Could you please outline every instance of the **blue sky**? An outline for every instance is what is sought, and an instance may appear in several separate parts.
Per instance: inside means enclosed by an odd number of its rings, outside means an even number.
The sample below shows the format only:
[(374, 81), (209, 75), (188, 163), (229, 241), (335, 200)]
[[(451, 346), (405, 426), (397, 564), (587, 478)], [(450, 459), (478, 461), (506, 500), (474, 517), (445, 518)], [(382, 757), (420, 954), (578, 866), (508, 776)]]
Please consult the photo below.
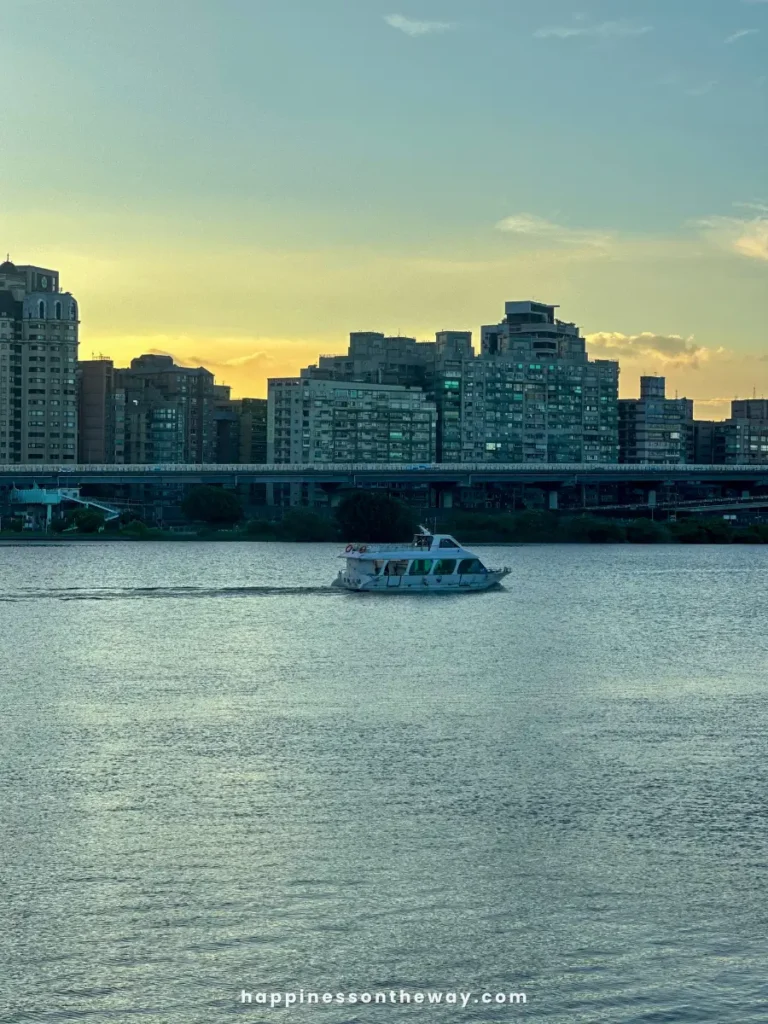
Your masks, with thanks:
[(505, 299), (533, 296), (556, 302), (592, 336), (595, 355), (619, 354), (629, 394), (640, 370), (659, 370), (713, 407), (735, 394), (768, 388), (766, 353), (768, 242), (768, 133), (766, 129), (768, 3), (743, 0), (391, 0), (26, 0), (1, 7), (0, 86), (6, 99), (0, 162), (0, 239), (17, 259), (56, 264), (83, 306), (85, 343), (122, 358), (153, 346), (186, 359), (204, 359), (240, 390), (263, 390), (264, 375), (294, 371), (319, 351), (339, 349), (348, 330), (369, 327), (427, 336), (441, 327), (473, 328), (500, 317)]

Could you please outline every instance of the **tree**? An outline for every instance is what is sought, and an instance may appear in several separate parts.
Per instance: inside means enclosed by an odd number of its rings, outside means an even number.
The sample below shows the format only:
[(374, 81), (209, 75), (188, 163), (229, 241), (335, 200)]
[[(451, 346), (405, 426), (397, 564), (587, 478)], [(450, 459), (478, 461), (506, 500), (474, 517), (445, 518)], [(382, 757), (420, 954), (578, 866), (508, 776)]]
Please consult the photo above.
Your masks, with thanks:
[(337, 531), (334, 523), (307, 509), (293, 509), (287, 513), (278, 527), (278, 535), (288, 541), (307, 542), (321, 542), (335, 540)]
[(667, 543), (670, 538), (669, 530), (663, 524), (649, 519), (639, 518), (627, 524), (627, 540), (631, 543), (644, 544)]
[(625, 533), (623, 527), (615, 521), (594, 516), (585, 515), (565, 520), (563, 524), (564, 540), (579, 543), (620, 543), (625, 540)]
[(150, 532), (149, 528), (144, 522), (139, 519), (134, 519), (125, 524), (120, 527), (120, 533), (126, 536), (136, 539), (145, 539)]
[(744, 528), (734, 532), (733, 543), (748, 544), (764, 544), (768, 543), (768, 525), (764, 524), (750, 524)]
[(550, 542), (558, 539), (558, 529), (559, 525), (558, 518), (554, 513), (542, 510), (527, 510), (514, 515), (514, 540), (529, 542)]
[(417, 525), (415, 516), (412, 510), (386, 493), (360, 490), (351, 493), (344, 498), (336, 510), (336, 517), (343, 539), (347, 541), (370, 542), (397, 542), (410, 540), (415, 532)]
[(734, 532), (730, 524), (721, 519), (698, 519), (691, 517), (672, 524), (671, 531), (674, 538), (681, 543), (691, 544), (732, 543)]
[(73, 517), (73, 521), (79, 533), (90, 534), (98, 533), (104, 526), (105, 518), (104, 513), (100, 510), (94, 508), (86, 507), (77, 511)]
[(246, 525), (246, 533), (249, 538), (256, 540), (272, 541), (278, 538), (277, 530), (275, 524), (269, 520), (261, 519), (255, 519), (250, 521)]
[(189, 521), (202, 522), (212, 526), (231, 526), (243, 519), (243, 511), (236, 493), (218, 487), (198, 486), (191, 489), (184, 498), (182, 505), (182, 512)]

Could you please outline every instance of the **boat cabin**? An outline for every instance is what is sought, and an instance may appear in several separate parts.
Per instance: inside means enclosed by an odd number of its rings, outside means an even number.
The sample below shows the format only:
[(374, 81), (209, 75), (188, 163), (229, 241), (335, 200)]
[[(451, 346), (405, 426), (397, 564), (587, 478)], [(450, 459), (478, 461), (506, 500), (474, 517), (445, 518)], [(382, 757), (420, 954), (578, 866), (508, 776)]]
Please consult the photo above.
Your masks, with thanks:
[(374, 559), (368, 572), (372, 575), (395, 576), (430, 576), (440, 577), (454, 575), (472, 575), (484, 573), (488, 571), (478, 558), (470, 556), (466, 558), (418, 558), (410, 559), (404, 558)]
[(414, 537), (413, 545), (350, 545), (346, 554), (349, 568), (373, 577), (432, 577), (439, 581), (444, 577), (471, 576), (486, 574), (488, 570), (476, 556), (465, 549), (450, 535), (431, 534), (423, 530)]

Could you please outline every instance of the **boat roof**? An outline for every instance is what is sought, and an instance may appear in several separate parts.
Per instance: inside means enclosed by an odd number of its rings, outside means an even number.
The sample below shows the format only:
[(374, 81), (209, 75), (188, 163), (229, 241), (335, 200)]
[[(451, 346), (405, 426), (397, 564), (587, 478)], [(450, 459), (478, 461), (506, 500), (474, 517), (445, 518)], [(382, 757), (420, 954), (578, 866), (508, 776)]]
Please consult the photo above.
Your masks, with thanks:
[(365, 559), (395, 558), (412, 559), (428, 552), (445, 558), (456, 557), (476, 557), (473, 553), (462, 546), (453, 536), (446, 534), (432, 534), (422, 526), (411, 544), (401, 543), (391, 544), (349, 544), (344, 554), (339, 557)]

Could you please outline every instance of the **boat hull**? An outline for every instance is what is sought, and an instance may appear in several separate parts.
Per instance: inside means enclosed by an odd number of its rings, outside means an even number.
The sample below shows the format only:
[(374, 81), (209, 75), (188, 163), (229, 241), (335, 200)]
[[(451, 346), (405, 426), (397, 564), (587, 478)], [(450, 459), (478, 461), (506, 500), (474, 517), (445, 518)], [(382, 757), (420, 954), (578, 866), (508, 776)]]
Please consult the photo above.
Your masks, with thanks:
[(370, 576), (342, 571), (334, 582), (333, 586), (356, 592), (370, 592), (396, 594), (463, 593), (487, 590), (498, 585), (508, 573), (504, 571), (458, 576)]

